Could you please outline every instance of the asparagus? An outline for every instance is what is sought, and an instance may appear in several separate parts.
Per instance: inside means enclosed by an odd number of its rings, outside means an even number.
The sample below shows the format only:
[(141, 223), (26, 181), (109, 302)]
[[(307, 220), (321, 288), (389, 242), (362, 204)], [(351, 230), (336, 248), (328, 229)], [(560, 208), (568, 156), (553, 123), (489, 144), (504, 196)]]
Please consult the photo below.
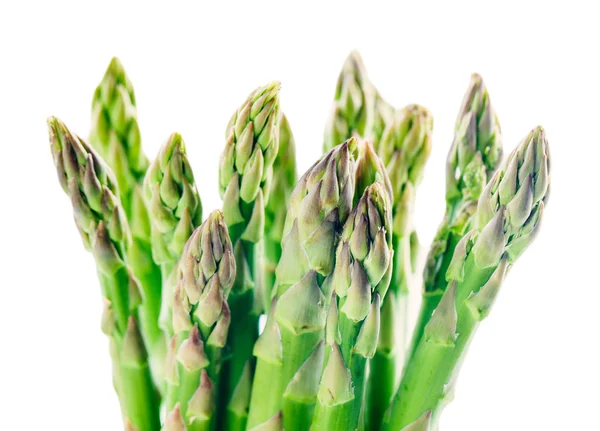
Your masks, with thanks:
[[(144, 196), (149, 212), (152, 230), (151, 238), (153, 258), (161, 267), (163, 283), (161, 305), (160, 325), (170, 341), (166, 361), (172, 368), (173, 358), (172, 351), (180, 345), (173, 342), (174, 333), (172, 323), (173, 292), (177, 283), (177, 266), (185, 244), (196, 226), (202, 222), (202, 206), (196, 187), (192, 170), (186, 155), (185, 143), (179, 134), (173, 133), (161, 148), (148, 170), (144, 180)], [(169, 379), (166, 379), (165, 396), (165, 405), (168, 412), (174, 407), (176, 391)]]
[(238, 270), (229, 302), (233, 319), (227, 343), (230, 358), (225, 364), (220, 383), (222, 390), (221, 406), (226, 406), (226, 411), (221, 416), (225, 422), (219, 428), (225, 430), (236, 430), (245, 429), (247, 417), (251, 379), (254, 368), (252, 350), (258, 335), (258, 313), (255, 307), (254, 288), (260, 283), (257, 279), (261, 274), (261, 250), (259, 244), (263, 236), (265, 224), (265, 206), (268, 201), (273, 164), (278, 153), (279, 83), (273, 82), (254, 91), (237, 111), (230, 124), (226, 146), (221, 158), (219, 174), (220, 191), (223, 199), (224, 215), (231, 237)]
[(273, 180), (271, 189), (270, 198), (265, 208), (265, 234), (263, 242), (264, 247), (263, 278), (264, 291), (262, 295), (264, 309), (268, 310), (270, 305), (272, 289), (275, 283), (275, 269), (281, 256), (281, 242), (287, 209), (286, 205), (289, 201), (292, 190), (297, 180), (295, 143), (288, 120), (283, 114), (279, 122), (279, 149), (273, 165)]
[(173, 299), (173, 328), (175, 332), (172, 343), (178, 349), (171, 352), (166, 375), (171, 389), (169, 400), (172, 404), (168, 409), (177, 406), (177, 410), (186, 424), (188, 431), (201, 431), (215, 429), (216, 423), (215, 407), (218, 378), (222, 362), (222, 350), (225, 345), (231, 318), (227, 298), (237, 271), (232, 246), (222, 212), (214, 211), (202, 225), (196, 229), (186, 244), (179, 263), (178, 280)]
[(248, 424), (249, 428), (260, 425), (281, 411), (283, 420), (283, 427), (288, 431), (308, 429), (312, 418), (324, 356), (323, 340), (326, 312), (326, 297), (330, 295), (331, 279), (335, 261), (335, 252), (341, 227), (351, 211), (354, 192), (354, 169), (357, 141), (353, 138), (329, 151), (302, 176), (292, 192), (284, 230), (281, 258), (276, 270), (275, 301), (268, 315), (266, 326), (255, 346), (254, 353), (257, 358)]
[(390, 194), (380, 182), (374, 182), (366, 190), (346, 222), (336, 251), (336, 264), (332, 281), (334, 296), (331, 303), (326, 336), (326, 341), (331, 349), (319, 388), (317, 405), (311, 429), (316, 431), (338, 429), (350, 430), (365, 429), (362, 418), (366, 381), (367, 360), (375, 354), (379, 334), (380, 318), (380, 301), (385, 295), (390, 282), (393, 252), (392, 248)]
[(185, 144), (181, 136), (177, 133), (173, 133), (162, 147), (148, 170), (144, 180), (144, 196), (149, 212), (152, 230), (151, 239), (153, 258), (161, 267), (163, 284), (162, 293), (160, 324), (169, 337), (173, 337), (172, 318), (172, 306), (173, 290), (177, 282), (177, 264), (184, 248), (186, 242), (194, 230), (202, 222), (202, 205), (196, 186), (193, 173), (187, 157)]
[[(358, 52), (354, 51), (346, 59), (341, 72), (338, 78), (332, 111), (326, 126), (323, 146), (325, 153), (351, 137), (365, 137), (367, 132), (370, 128), (370, 124), (373, 119), (373, 112), (375, 108), (375, 91), (368, 79), (365, 66)], [(384, 108), (382, 103), (379, 108)]]
[(501, 169), (497, 171), (485, 187), (478, 201), (472, 230), (466, 234), (456, 247), (446, 275), (448, 286), (424, 330), (413, 355), (408, 362), (401, 383), (383, 423), (383, 430), (398, 430), (410, 424), (430, 410), (433, 415), (432, 422), (434, 426), (444, 405), (450, 398), (457, 376), (461, 361), (478, 325), (488, 314), (508, 270), (529, 245), (538, 231), (549, 189), (550, 173), (548, 146), (544, 130), (540, 126), (530, 133), (512, 153)]
[(101, 82), (95, 90), (92, 105), (92, 126), (90, 136), (90, 143), (114, 172), (119, 188), (119, 196), (131, 229), (133, 241), (128, 250), (128, 259), (135, 275), (140, 282), (145, 301), (142, 305), (141, 314), (142, 332), (151, 352), (152, 366), (156, 382), (161, 380), (160, 369), (164, 353), (164, 338), (158, 324), (161, 294), (161, 277), (160, 270), (153, 261), (150, 240), (150, 227), (147, 210), (143, 200), (141, 184), (149, 163), (141, 148), (140, 133), (137, 118), (135, 95), (131, 82), (119, 60), (113, 57)]
[(137, 280), (133, 275), (128, 262), (128, 250), (131, 245), (131, 233), (121, 205), (114, 175), (101, 159), (84, 141), (72, 134), (59, 119), (52, 117), (48, 121), (51, 148), (60, 184), (72, 203), (75, 221), (85, 246), (94, 256), (105, 303), (105, 310), (102, 321), (102, 329), (109, 336), (115, 389), (120, 399), (124, 421), (137, 429), (151, 431), (160, 429), (158, 411), (159, 399), (150, 374), (145, 343), (138, 329), (138, 309), (142, 301)]
[(446, 210), (444, 218), (437, 232), (427, 258), (423, 279), (424, 284), (422, 305), (413, 335), (410, 352), (412, 354), (423, 334), (424, 329), (446, 288), (445, 276), (456, 246), (469, 228), (481, 190), (496, 169), (501, 159), (502, 148), (500, 127), (486, 88), (480, 76), (473, 74), (457, 118), (454, 140), (448, 158), (446, 170), (447, 174), (446, 187)]
[(389, 122), (376, 149), (387, 169), (393, 189), (392, 202), (394, 263), (388, 297), (382, 306), (382, 329), (376, 353), (370, 364), (366, 417), (367, 429), (378, 429), (385, 409), (389, 404), (397, 388), (408, 342), (408, 307), (409, 282), (413, 271), (412, 258), (418, 250), (411, 238), (414, 234), (412, 221), (416, 187), (422, 178), (424, 166), (430, 154), (433, 120), (430, 113), (424, 108), (418, 105), (410, 105), (395, 113), (393, 120)]

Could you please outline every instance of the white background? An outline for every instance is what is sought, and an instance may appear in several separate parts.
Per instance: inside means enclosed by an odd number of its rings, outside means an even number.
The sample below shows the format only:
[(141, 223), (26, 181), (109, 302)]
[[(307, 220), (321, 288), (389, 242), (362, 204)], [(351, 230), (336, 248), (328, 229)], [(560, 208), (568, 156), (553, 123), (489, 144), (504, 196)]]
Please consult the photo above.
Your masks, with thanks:
[(422, 243), (428, 244), (443, 214), (444, 162), (452, 137), (453, 123), (471, 72), (482, 73), (500, 118), (507, 152), (538, 123), (546, 127), (553, 158), (553, 188), (541, 235), (512, 271), (490, 318), (483, 323), (466, 359), (454, 402), (443, 415), (442, 431), (599, 429), (596, 413), (600, 402), (599, 337), (598, 229), (599, 85), (600, 78), (597, 13), (574, 1), (556, 7), (549, 2), (497, 2), (493, 7), (481, 2), (354, 3), (350, 2), (213, 3), (202, 7), (178, 2), (162, 7), (111, 1), (93, 2), (2, 2), (0, 12), (0, 429), (120, 430), (119, 407), (111, 386), (107, 343), (99, 328), (100, 298), (91, 256), (85, 253), (71, 218), (71, 207), (57, 182), (49, 150), (45, 118), (56, 114), (80, 135), (87, 135), (91, 96), (113, 54), (121, 58), (135, 86), (145, 152), (152, 157), (171, 132), (180, 131), (185, 139), (207, 213), (220, 205), (217, 190), (217, 160), (224, 141), (224, 128), (232, 112), (252, 89), (274, 79), (282, 81), (282, 104), (296, 136), (300, 172), (320, 155), (323, 129), (333, 95), (336, 78), (345, 57), (354, 48), (361, 52), (373, 81), (395, 107), (417, 102), (431, 109), (435, 118), (434, 148), (418, 198), (417, 221)]

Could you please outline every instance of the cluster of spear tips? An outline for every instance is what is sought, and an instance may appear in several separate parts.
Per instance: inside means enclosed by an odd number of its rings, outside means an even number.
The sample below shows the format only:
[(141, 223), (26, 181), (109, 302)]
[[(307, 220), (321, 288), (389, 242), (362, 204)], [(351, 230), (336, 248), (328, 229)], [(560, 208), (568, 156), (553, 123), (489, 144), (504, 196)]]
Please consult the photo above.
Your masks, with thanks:
[[(174, 132), (151, 162), (142, 152), (133, 87), (119, 60), (113, 59), (92, 100), (92, 130), (88, 142), (73, 133), (57, 117), (48, 119), (52, 154), (62, 188), (71, 200), (75, 222), (86, 248), (93, 254), (104, 299), (102, 330), (109, 337), (114, 383), (126, 430), (147, 431), (335, 431), (339, 430), (436, 431), (443, 408), (450, 401), (461, 362), (480, 321), (488, 315), (506, 274), (537, 234), (549, 191), (550, 167), (545, 131), (537, 126), (503, 161), (500, 125), (481, 77), (473, 75), (459, 112), (446, 167), (446, 209), (422, 269), (419, 264), (420, 249), (414, 216), (415, 195), (432, 147), (433, 119), (428, 110), (415, 104), (397, 110), (384, 100), (369, 79), (359, 54), (349, 55), (337, 82), (332, 112), (325, 131), (323, 156), (297, 179), (294, 138), (279, 101), (280, 83), (274, 82), (252, 91), (230, 119), (219, 167), (219, 185), (223, 206), (203, 218), (201, 201), (182, 137)], [(422, 272), (422, 305), (413, 333), (409, 333), (408, 295), (421, 287), (415, 274)]]

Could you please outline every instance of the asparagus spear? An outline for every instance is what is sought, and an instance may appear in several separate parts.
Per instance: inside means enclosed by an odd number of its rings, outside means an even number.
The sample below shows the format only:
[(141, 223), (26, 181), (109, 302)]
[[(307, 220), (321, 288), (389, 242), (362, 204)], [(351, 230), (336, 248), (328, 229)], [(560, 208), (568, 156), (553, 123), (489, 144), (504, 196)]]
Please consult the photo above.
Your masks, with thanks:
[[(144, 196), (149, 213), (152, 230), (151, 238), (153, 258), (161, 267), (163, 283), (161, 305), (160, 325), (170, 340), (174, 334), (172, 323), (173, 292), (177, 281), (177, 264), (183, 251), (186, 242), (196, 226), (202, 222), (202, 208), (191, 168), (186, 153), (185, 144), (180, 134), (174, 133), (161, 148), (148, 170), (144, 180)], [(176, 401), (173, 397), (173, 389), (167, 380), (166, 387), (166, 407), (168, 411), (172, 409)]]
[(331, 304), (325, 342), (332, 347), (319, 388), (318, 399), (311, 430), (324, 431), (336, 429), (353, 430), (364, 428), (362, 417), (366, 380), (367, 361), (375, 354), (379, 334), (380, 302), (385, 295), (390, 282), (393, 251), (392, 247), (390, 195), (381, 182), (375, 182), (367, 188), (346, 222), (337, 248), (336, 263), (332, 283), (334, 294)]
[(173, 300), (173, 328), (175, 332), (173, 346), (179, 344), (177, 351), (172, 353), (167, 374), (171, 390), (176, 394), (169, 399), (175, 401), (189, 431), (216, 429), (216, 386), (222, 363), (222, 350), (225, 345), (231, 317), (227, 297), (232, 287), (236, 272), (235, 260), (232, 246), (222, 212), (214, 211), (202, 225), (196, 229), (186, 244), (179, 264), (178, 281)]
[(158, 155), (149, 168), (144, 180), (144, 195), (150, 218), (152, 229), (151, 241), (152, 245), (153, 258), (161, 267), (163, 284), (162, 293), (160, 325), (171, 338), (173, 334), (172, 323), (172, 306), (173, 290), (177, 281), (176, 274), (177, 265), (185, 244), (193, 231), (202, 222), (202, 205), (196, 186), (193, 173), (187, 157), (184, 141), (179, 133), (173, 133), (160, 150)]
[(151, 431), (160, 429), (159, 414), (159, 399), (150, 374), (146, 349), (138, 327), (138, 308), (142, 302), (139, 287), (127, 261), (127, 252), (131, 244), (131, 233), (120, 202), (116, 181), (111, 170), (87, 144), (71, 133), (61, 121), (53, 117), (48, 120), (51, 148), (60, 184), (72, 201), (75, 221), (86, 248), (94, 255), (105, 304), (102, 326), (103, 330), (110, 338), (113, 373), (115, 389), (120, 399), (124, 421), (137, 429)]
[(275, 269), (281, 256), (281, 243), (287, 208), (292, 190), (297, 180), (295, 143), (288, 120), (283, 114), (279, 122), (279, 149), (273, 165), (273, 177), (270, 198), (265, 208), (265, 234), (263, 242), (264, 250), (264, 273), (262, 281), (264, 288), (262, 295), (264, 309), (268, 310), (270, 305), (272, 289), (275, 283)]
[[(338, 78), (332, 111), (326, 126), (323, 146), (325, 153), (337, 145), (354, 136), (359, 137), (364, 137), (366, 132), (370, 130), (370, 125), (375, 107), (375, 91), (368, 79), (365, 66), (358, 52), (354, 51), (346, 59)], [(381, 103), (380, 108), (384, 108)]]
[(265, 224), (265, 206), (268, 200), (272, 176), (272, 167), (278, 152), (279, 82), (274, 82), (254, 90), (232, 118), (225, 149), (221, 157), (219, 176), (220, 191), (223, 198), (224, 215), (231, 237), (238, 270), (229, 302), (233, 318), (227, 344), (230, 358), (225, 364), (220, 383), (222, 390), (221, 406), (226, 406), (226, 411), (221, 415), (224, 421), (219, 428), (225, 430), (245, 430), (248, 410), (251, 380), (254, 368), (252, 350), (258, 335), (258, 314), (255, 305), (254, 291), (261, 273), (261, 248), (256, 246), (262, 240)]
[(401, 383), (383, 423), (383, 430), (399, 430), (407, 426), (429, 411), (433, 413), (432, 424), (434, 425), (444, 405), (449, 399), (456, 380), (460, 363), (480, 321), (487, 316), (508, 270), (529, 245), (538, 231), (549, 189), (550, 173), (548, 146), (543, 128), (538, 127), (529, 134), (511, 154), (503, 166), (486, 185), (479, 199), (473, 228), (459, 243), (456, 247), (446, 275), (448, 286), (427, 325), (413, 355), (408, 362)]
[(276, 270), (276, 302), (271, 308), (265, 328), (257, 342), (254, 351), (258, 361), (254, 381), (248, 425), (251, 428), (260, 425), (281, 411), (283, 415), (283, 426), (287, 431), (306, 430), (310, 426), (324, 357), (323, 333), (326, 313), (326, 292), (330, 289), (331, 275), (335, 261), (335, 251), (340, 231), (351, 209), (354, 192), (354, 169), (357, 141), (353, 138), (328, 152), (303, 175), (293, 190), (284, 229), (281, 258)]
[(92, 105), (92, 127), (90, 135), (90, 143), (114, 172), (119, 186), (119, 196), (131, 229), (133, 241), (128, 250), (128, 259), (135, 275), (140, 282), (145, 301), (142, 305), (141, 314), (142, 333), (150, 349), (154, 377), (156, 382), (160, 382), (162, 378), (160, 369), (164, 354), (165, 341), (158, 325), (161, 295), (161, 277), (160, 270), (153, 261), (150, 240), (150, 227), (147, 210), (143, 200), (141, 184), (149, 163), (141, 148), (140, 133), (137, 119), (136, 104), (133, 86), (118, 58), (113, 58), (110, 63), (101, 82), (95, 90)]
[(496, 169), (501, 159), (502, 148), (500, 127), (486, 88), (480, 76), (474, 73), (460, 109), (456, 124), (455, 137), (447, 160), (446, 201), (446, 210), (444, 218), (436, 234), (428, 256), (424, 273), (423, 301), (411, 343), (410, 355), (412, 354), (423, 334), (424, 329), (446, 288), (445, 275), (450, 263), (455, 247), (469, 228), (479, 195), (487, 180)]
[(392, 213), (393, 219), (392, 240), (394, 251), (394, 262), (390, 287), (386, 301), (382, 305), (382, 329), (376, 353), (370, 364), (366, 417), (367, 429), (378, 429), (385, 409), (389, 404), (397, 387), (408, 342), (408, 304), (409, 282), (413, 271), (411, 258), (416, 252), (414, 242), (411, 244), (414, 228), (412, 221), (416, 187), (422, 178), (424, 166), (430, 154), (433, 119), (426, 109), (417, 105), (410, 105), (395, 113), (393, 120), (389, 122), (376, 149), (387, 169), (393, 189), (393, 200)]

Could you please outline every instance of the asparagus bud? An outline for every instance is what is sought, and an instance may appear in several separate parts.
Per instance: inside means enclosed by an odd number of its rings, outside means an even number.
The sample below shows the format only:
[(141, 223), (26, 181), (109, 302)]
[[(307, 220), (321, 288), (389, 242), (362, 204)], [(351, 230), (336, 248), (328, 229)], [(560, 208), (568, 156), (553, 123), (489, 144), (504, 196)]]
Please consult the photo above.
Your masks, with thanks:
[(161, 264), (175, 264), (180, 257), (184, 246), (194, 229), (202, 220), (202, 207), (194, 179), (193, 173), (186, 154), (185, 144), (180, 134), (174, 133), (160, 150), (156, 159), (152, 162), (144, 180), (144, 192), (146, 201), (149, 208), (152, 227), (152, 245), (154, 260)]
[(194, 423), (211, 423), (217, 418), (210, 406), (216, 405), (214, 383), (218, 378), (222, 362), (222, 348), (224, 347), (230, 319), (227, 297), (232, 287), (236, 272), (236, 265), (231, 242), (222, 212), (214, 211), (193, 233), (185, 245), (178, 268), (178, 280), (173, 299), (173, 327), (176, 333), (176, 340), (181, 341), (175, 357), (180, 366), (171, 375), (167, 408), (171, 410), (178, 399), (181, 403), (180, 412), (189, 428)]
[(456, 122), (455, 137), (447, 161), (447, 200), (459, 199), (464, 192), (464, 176), (467, 166), (478, 153), (481, 157), (488, 179), (496, 169), (501, 159), (502, 151), (501, 135), (500, 128), (496, 114), (490, 102), (490, 97), (480, 75), (473, 74), (458, 115)]
[(80, 138), (72, 134), (59, 119), (53, 117), (48, 120), (51, 148), (60, 184), (71, 199), (74, 212), (74, 218), (86, 248), (95, 251), (95, 255), (100, 266), (108, 270), (123, 265), (125, 249), (131, 241), (131, 236), (126, 218), (118, 197), (119, 193), (113, 173), (97, 154)]
[(375, 100), (375, 92), (367, 77), (366, 69), (358, 52), (354, 51), (349, 55), (344, 64), (338, 78), (332, 111), (325, 130), (324, 147), (325, 152), (353, 136), (363, 137), (368, 129), (368, 123), (373, 115)]
[(278, 128), (279, 106), (278, 97), (280, 85), (277, 81), (254, 91), (236, 112), (227, 138), (226, 147), (221, 157), (219, 176), (220, 190), (224, 203), (226, 221), (232, 230), (242, 230), (231, 235), (234, 244), (239, 237), (247, 241), (256, 242), (261, 238), (264, 228), (264, 207), (269, 195), (269, 188), (272, 175), (272, 166), (278, 152)]
[[(335, 335), (325, 338), (334, 343), (321, 383), (317, 407), (314, 414), (312, 429), (325, 431), (340, 426), (345, 429), (358, 429), (362, 427), (359, 414), (362, 408), (366, 386), (364, 370), (368, 359), (373, 357), (378, 343), (380, 316), (380, 301), (387, 291), (390, 278), (386, 276), (392, 269), (391, 212), (389, 206), (389, 194), (380, 182), (375, 182), (367, 188), (345, 223), (337, 250), (336, 265), (331, 282), (335, 295), (332, 301), (334, 313), (326, 324), (333, 325), (337, 319), (342, 342), (340, 349), (335, 342)], [(334, 328), (327, 327), (328, 335)], [(341, 389), (351, 387), (351, 392)]]
[(141, 182), (149, 163), (141, 148), (140, 134), (137, 117), (136, 101), (133, 86), (119, 59), (115, 57), (111, 61), (101, 82), (95, 90), (92, 105), (92, 129), (90, 135), (90, 142), (107, 162), (115, 172), (118, 181), (125, 194), (129, 195), (136, 184)]
[(510, 155), (503, 169), (498, 172), (487, 185), (479, 200), (477, 214), (477, 227), (481, 230), (473, 247), (476, 264), (482, 268), (496, 266), (504, 252), (508, 252), (510, 261), (514, 262), (531, 242), (535, 236), (549, 189), (549, 158), (548, 145), (544, 130), (539, 127), (532, 131)]
[(433, 119), (430, 113), (424, 108), (418, 105), (409, 105), (401, 110), (397, 111), (392, 122), (387, 126), (376, 150), (386, 167), (389, 175), (392, 189), (394, 206), (392, 211), (394, 220), (394, 234), (401, 236), (409, 234), (412, 225), (407, 218), (410, 212), (406, 208), (411, 206), (412, 194), (406, 190), (419, 184), (423, 174), (423, 169), (431, 151), (431, 137), (433, 125)]

